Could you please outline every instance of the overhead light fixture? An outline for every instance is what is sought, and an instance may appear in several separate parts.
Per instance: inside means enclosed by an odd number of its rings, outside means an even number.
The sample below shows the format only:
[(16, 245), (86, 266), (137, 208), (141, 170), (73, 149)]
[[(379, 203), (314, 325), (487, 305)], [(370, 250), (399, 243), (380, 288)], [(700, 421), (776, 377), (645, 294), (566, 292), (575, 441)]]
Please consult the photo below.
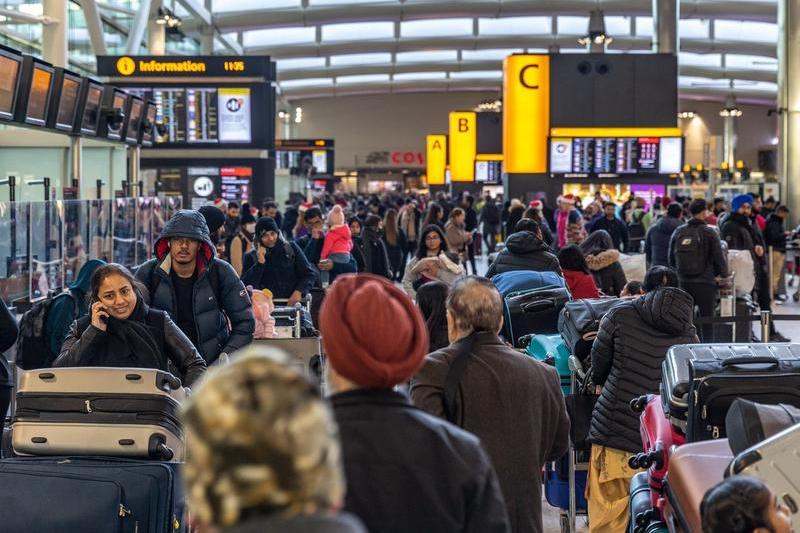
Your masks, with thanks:
[(173, 11), (166, 7), (162, 6), (158, 8), (158, 15), (154, 22), (160, 25), (165, 25), (170, 28), (174, 28), (178, 27), (182, 25), (182, 19), (176, 15)]
[(726, 107), (722, 109), (719, 113), (721, 117), (738, 117), (742, 116), (743, 112), (740, 108), (734, 106), (732, 107)]
[(678, 118), (683, 119), (689, 119), (693, 118), (697, 115), (695, 111), (683, 111), (678, 113)]
[(579, 44), (589, 47), (593, 45), (605, 47), (613, 42), (613, 37), (607, 35), (605, 27), (604, 14), (602, 10), (596, 9), (590, 12), (589, 24), (587, 34), (578, 39)]
[(303, 115), (303, 111), (302, 107), (296, 107), (295, 110), (294, 123), (298, 124), (302, 123)]
[(772, 138), (771, 144), (774, 145), (778, 145), (779, 143), (779, 137), (776, 136)]
[(493, 101), (482, 101), (475, 107), (475, 111), (480, 112), (497, 112), (501, 111), (502, 107), (502, 100), (497, 99)]

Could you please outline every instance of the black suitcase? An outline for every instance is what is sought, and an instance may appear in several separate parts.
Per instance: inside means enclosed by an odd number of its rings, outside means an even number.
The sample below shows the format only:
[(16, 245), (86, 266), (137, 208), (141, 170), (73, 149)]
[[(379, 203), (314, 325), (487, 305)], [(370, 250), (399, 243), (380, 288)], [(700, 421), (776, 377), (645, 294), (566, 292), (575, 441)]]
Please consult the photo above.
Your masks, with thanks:
[(792, 426), (800, 423), (800, 408), (790, 405), (783, 404), (773, 405), (762, 404), (740, 398), (733, 402), (726, 416), (725, 427), (729, 443), (732, 451), (736, 455), (780, 432)]
[(573, 300), (565, 304), (564, 308), (559, 315), (557, 327), (568, 348), (572, 354), (583, 360), (589, 355), (594, 339), (597, 334), (602, 317), (613, 308), (627, 300), (612, 297), (608, 298), (586, 299)]
[(691, 383), (689, 393), (694, 402), (688, 413), (687, 430), (687, 441), (692, 442), (726, 437), (725, 426), (725, 419), (732, 402), (739, 397), (767, 404), (785, 404), (800, 406), (800, 360), (794, 359), (784, 360), (774, 356), (751, 357), (746, 356), (730, 358), (722, 361), (704, 360), (694, 360), (689, 362)]
[(519, 338), (531, 334), (552, 334), (557, 332), (559, 314), (571, 297), (567, 288), (550, 286), (522, 292), (511, 293), (504, 299), (507, 324), (506, 332), (508, 340), (517, 348), (523, 347)]
[(0, 507), (14, 511), (4, 514), (2, 531), (31, 533), (72, 532), (113, 533), (125, 532), (174, 533), (185, 531), (184, 514), (184, 497), (177, 464), (94, 457), (38, 457), (4, 459), (0, 461)]
[(689, 362), (695, 360), (715, 362), (718, 366), (722, 361), (735, 357), (770, 357), (785, 361), (794, 361), (800, 364), (800, 344), (785, 343), (781, 344), (691, 344), (677, 345), (670, 348), (662, 365), (661, 397), (665, 413), (675, 426), (686, 432), (689, 410), (689, 398), (691, 382)]

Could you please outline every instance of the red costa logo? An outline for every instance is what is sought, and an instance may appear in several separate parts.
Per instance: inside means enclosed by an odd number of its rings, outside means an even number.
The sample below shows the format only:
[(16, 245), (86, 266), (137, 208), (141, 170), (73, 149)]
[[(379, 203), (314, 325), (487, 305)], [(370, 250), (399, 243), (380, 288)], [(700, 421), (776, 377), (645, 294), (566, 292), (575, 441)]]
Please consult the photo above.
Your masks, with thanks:
[(413, 152), (409, 151), (403, 152), (399, 151), (391, 152), (391, 159), (392, 163), (397, 165), (406, 164), (408, 165), (417, 163), (415, 164), (424, 165), (424, 158), (422, 152)]

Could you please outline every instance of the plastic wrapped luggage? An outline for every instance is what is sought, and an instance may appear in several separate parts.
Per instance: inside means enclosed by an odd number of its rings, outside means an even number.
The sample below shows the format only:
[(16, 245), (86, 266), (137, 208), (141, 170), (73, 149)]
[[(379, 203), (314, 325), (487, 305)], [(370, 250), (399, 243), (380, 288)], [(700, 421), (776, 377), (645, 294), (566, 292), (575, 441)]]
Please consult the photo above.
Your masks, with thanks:
[(626, 300), (612, 297), (610, 298), (584, 299), (574, 300), (566, 303), (559, 316), (557, 328), (565, 342), (569, 351), (582, 361), (589, 355), (593, 341), (597, 334), (602, 317), (615, 306)]
[(728, 441), (734, 454), (738, 454), (751, 447), (790, 427), (800, 423), (800, 409), (794, 406), (783, 404), (774, 405), (760, 404), (746, 399), (737, 399), (732, 403), (725, 420), (725, 424)]
[(504, 299), (504, 311), (505, 315), (504, 328), (504, 336), (516, 347), (521, 347), (520, 338), (528, 334), (547, 333), (557, 333), (558, 317), (565, 304), (571, 299), (568, 289), (558, 286), (547, 286), (542, 288), (507, 294)]
[(645, 254), (641, 253), (637, 253), (633, 254), (620, 254), (619, 262), (623, 269), (627, 282), (636, 281), (643, 282), (647, 271)]
[(16, 454), (31, 455), (105, 455), (117, 457), (131, 457), (181, 461), (183, 457), (183, 435), (178, 414), (185, 393), (178, 378), (157, 369), (78, 367), (32, 370), (20, 374), (12, 430), (12, 445)]
[(490, 279), (504, 298), (511, 293), (531, 290), (549, 286), (561, 287), (565, 287), (564, 279), (555, 272), (537, 272), (525, 270), (520, 270), (497, 274)]
[(792, 525), (795, 530), (800, 526), (800, 517), (798, 513), (800, 506), (800, 462), (797, 455), (800, 444), (800, 425), (795, 425), (738, 454), (730, 465), (728, 472), (731, 475), (746, 475), (760, 479), (783, 501), (792, 512)]
[(714, 440), (687, 444), (676, 448), (670, 459), (670, 466), (665, 483), (666, 502), (663, 510), (664, 519), (671, 533), (693, 533), (702, 531), (700, 509), (700, 504), (705, 493), (712, 487), (723, 480), (725, 471), (733, 456), (726, 439)]
[(659, 500), (663, 494), (663, 481), (667, 474), (669, 463), (669, 455), (673, 446), (683, 445), (686, 441), (685, 436), (670, 423), (663, 410), (660, 397), (656, 395), (649, 395), (637, 399), (631, 402), (631, 407), (641, 412), (640, 419), (640, 430), (644, 452), (631, 457), (628, 464), (632, 468), (647, 468), (651, 499), (652, 508), (659, 508)]
[(556, 334), (534, 334), (526, 341), (528, 342), (526, 350), (527, 354), (537, 360), (551, 365), (555, 367), (559, 375), (561, 383), (561, 388), (565, 395), (570, 393), (571, 383), (571, 372), (569, 366), (569, 351), (560, 335)]
[(736, 296), (742, 296), (749, 295), (753, 290), (755, 286), (755, 277), (753, 259), (750, 251), (746, 250), (728, 250), (727, 255), (729, 271), (735, 275), (734, 280), (734, 288)]
[(92, 457), (5, 458), (0, 463), (0, 505), (6, 509), (13, 509), (14, 513), (5, 513), (2, 531), (34, 533), (69, 532), (117, 533), (121, 532), (178, 533), (186, 530), (184, 520), (184, 497), (177, 464)]
[[(661, 396), (665, 413), (669, 416), (672, 423), (687, 433), (687, 422), (689, 414), (689, 395), (692, 382), (690, 372), (689, 362), (697, 360), (713, 362), (716, 368), (720, 368), (723, 361), (733, 358), (767, 357), (781, 361), (794, 361), (793, 365), (800, 365), (800, 344), (782, 343), (777, 344), (690, 344), (673, 346), (668, 352), (662, 366)], [(733, 375), (741, 371), (741, 367), (735, 366)], [(779, 400), (766, 403), (795, 403)], [(743, 396), (742, 391), (737, 390), (732, 393)], [(723, 425), (725, 413), (723, 413), (719, 425)], [(758, 398), (746, 396), (759, 402)], [(719, 414), (715, 412), (715, 418), (719, 418)]]

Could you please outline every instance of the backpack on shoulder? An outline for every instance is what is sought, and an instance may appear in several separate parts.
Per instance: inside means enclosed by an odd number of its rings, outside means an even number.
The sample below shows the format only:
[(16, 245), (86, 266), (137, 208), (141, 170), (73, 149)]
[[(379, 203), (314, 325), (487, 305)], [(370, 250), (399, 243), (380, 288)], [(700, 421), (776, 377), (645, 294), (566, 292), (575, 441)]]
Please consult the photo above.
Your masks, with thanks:
[(51, 367), (58, 354), (53, 354), (50, 349), (50, 336), (46, 329), (49, 313), (54, 303), (60, 298), (71, 298), (77, 317), (78, 311), (78, 304), (73, 295), (66, 291), (53, 297), (42, 300), (33, 305), (31, 309), (24, 313), (19, 323), (19, 333), (16, 343), (16, 365), (25, 370)]
[(704, 240), (700, 227), (694, 227), (687, 225), (682, 228), (678, 229), (675, 238), (675, 259), (677, 272), (684, 276), (696, 276), (701, 274), (706, 270), (707, 255), (705, 252)]

